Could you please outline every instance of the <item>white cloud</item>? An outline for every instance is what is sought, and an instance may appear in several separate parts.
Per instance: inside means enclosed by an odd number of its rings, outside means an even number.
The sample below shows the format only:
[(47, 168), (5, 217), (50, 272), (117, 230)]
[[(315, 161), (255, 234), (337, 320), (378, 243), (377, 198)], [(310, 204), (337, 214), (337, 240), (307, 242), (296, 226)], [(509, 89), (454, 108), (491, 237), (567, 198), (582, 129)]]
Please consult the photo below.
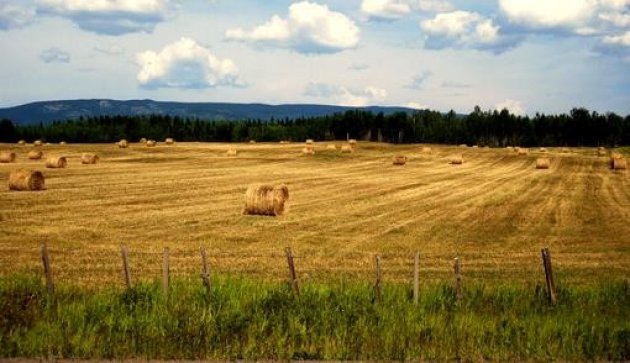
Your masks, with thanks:
[(39, 0), (39, 9), (42, 13), (65, 17), (76, 23), (81, 29), (99, 34), (116, 35), (138, 32), (152, 32), (157, 24), (165, 20), (167, 10), (169, 6), (169, 0)]
[(424, 88), (424, 85), (429, 78), (431, 77), (432, 73), (429, 71), (425, 71), (413, 77), (410, 83), (405, 87), (407, 88), (416, 90), (420, 90)]
[(609, 36), (605, 36), (602, 40), (604, 44), (613, 45), (619, 45), (623, 46), (630, 47), (630, 31), (628, 31), (624, 33), (619, 35)]
[(30, 5), (26, 7), (7, 3), (0, 3), (0, 30), (5, 30), (21, 28), (31, 24), (36, 14), (36, 9)]
[(220, 59), (211, 53), (208, 49), (201, 46), (191, 39), (182, 37), (180, 40), (165, 47), (160, 52), (148, 51), (137, 54), (136, 60), (141, 69), (137, 75), (137, 81), (145, 88), (192, 88), (199, 89), (220, 86), (244, 86), (239, 79), (239, 71), (236, 65), (229, 59)]
[(228, 29), (225, 34), (228, 40), (240, 41), (273, 46), (289, 48), (301, 53), (332, 53), (356, 47), (359, 41), (360, 30), (353, 21), (341, 13), (329, 10), (328, 6), (306, 1), (291, 4), (287, 18), (282, 18), (276, 14), (267, 22), (249, 31), (239, 28)]
[(521, 101), (511, 99), (507, 99), (501, 102), (500, 102), (495, 105), (495, 109), (500, 111), (504, 109), (506, 109), (512, 113), (512, 114), (521, 116), (525, 115), (525, 109)]
[(525, 24), (534, 27), (557, 27), (568, 26), (572, 27), (581, 25), (583, 22), (591, 17), (596, 7), (596, 2), (592, 0), (499, 0), (500, 7), (510, 20), (516, 23)]
[(48, 63), (70, 63), (70, 54), (56, 47), (52, 47), (45, 50), (40, 53), (40, 58), (43, 62)]
[(451, 12), (437, 14), (434, 18), (422, 21), (420, 25), (422, 29), (426, 33), (425, 46), (434, 49), (439, 49), (447, 47), (462, 48), (485, 49), (491, 49), (497, 51), (501, 51), (508, 45), (500, 37), (499, 33), (500, 27), (491, 20), (477, 13), (459, 10)]
[(387, 98), (388, 92), (384, 89), (372, 86), (369, 86), (362, 89), (351, 89), (341, 86), (319, 83), (309, 83), (304, 93), (306, 96), (331, 99), (335, 103), (338, 105), (349, 106), (366, 106), (381, 103)]
[(361, 4), (361, 12), (371, 18), (380, 19), (396, 19), (407, 15), (411, 10), (411, 6), (406, 1), (400, 0), (363, 0)]
[(454, 9), (451, 3), (447, 1), (443, 0), (416, 0), (412, 2), (412, 7), (420, 10), (426, 12), (431, 12), (435, 13), (452, 11)]

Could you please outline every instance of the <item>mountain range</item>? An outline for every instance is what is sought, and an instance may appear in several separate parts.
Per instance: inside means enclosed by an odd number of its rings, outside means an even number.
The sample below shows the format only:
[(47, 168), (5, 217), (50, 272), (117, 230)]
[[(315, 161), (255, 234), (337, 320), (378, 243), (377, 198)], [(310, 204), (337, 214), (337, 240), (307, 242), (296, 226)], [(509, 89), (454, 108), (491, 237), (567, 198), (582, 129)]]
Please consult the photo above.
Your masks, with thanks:
[(273, 118), (278, 119), (323, 116), (354, 109), (369, 111), (376, 113), (381, 112), (387, 115), (396, 112), (413, 112), (413, 109), (402, 107), (370, 106), (366, 107), (355, 107), (307, 104), (292, 104), (280, 105), (233, 103), (203, 103), (165, 102), (149, 100), (131, 100), (125, 101), (105, 99), (88, 99), (86, 100), (64, 100), (35, 102), (13, 107), (0, 108), (0, 119), (8, 119), (19, 125), (34, 124), (77, 119), (81, 117), (89, 117), (110, 115), (121, 115), (128, 116), (158, 114), (163, 115), (177, 116), (183, 118), (197, 118), (205, 120), (235, 120), (258, 119), (267, 121)]

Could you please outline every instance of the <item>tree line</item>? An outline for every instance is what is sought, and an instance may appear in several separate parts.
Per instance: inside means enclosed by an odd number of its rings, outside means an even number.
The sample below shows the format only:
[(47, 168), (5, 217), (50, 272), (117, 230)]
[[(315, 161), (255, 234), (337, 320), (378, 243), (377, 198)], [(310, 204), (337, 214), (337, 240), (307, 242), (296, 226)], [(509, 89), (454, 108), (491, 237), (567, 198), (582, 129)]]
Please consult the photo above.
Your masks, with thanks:
[(32, 141), (38, 139), (48, 142), (107, 143), (125, 139), (135, 142), (141, 138), (160, 140), (171, 137), (178, 141), (224, 142), (262, 141), (302, 141), (308, 138), (318, 140), (344, 140), (348, 138), (395, 143), (425, 143), (462, 144), (498, 147), (510, 145), (533, 146), (599, 146), (630, 145), (630, 114), (623, 117), (614, 113), (601, 114), (584, 108), (574, 108), (568, 114), (546, 115), (537, 113), (534, 117), (514, 115), (507, 110), (482, 111), (477, 105), (469, 115), (459, 115), (452, 111), (445, 113), (428, 110), (422, 110), (411, 113), (400, 112), (387, 115), (360, 110), (352, 110), (327, 116), (289, 119), (226, 121), (175, 117), (167, 115), (111, 116), (82, 117), (75, 120), (56, 121), (49, 124), (17, 125), (10, 120), (0, 120), (0, 142)]

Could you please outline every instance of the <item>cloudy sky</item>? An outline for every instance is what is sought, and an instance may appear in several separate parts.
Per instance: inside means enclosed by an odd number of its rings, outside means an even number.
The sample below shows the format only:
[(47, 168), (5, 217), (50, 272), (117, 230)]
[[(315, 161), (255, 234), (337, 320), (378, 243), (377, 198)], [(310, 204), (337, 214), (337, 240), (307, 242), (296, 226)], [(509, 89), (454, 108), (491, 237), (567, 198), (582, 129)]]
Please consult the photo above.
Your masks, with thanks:
[(630, 0), (237, 0), (0, 0), (0, 108), (41, 100), (86, 98), (139, 99), (204, 102), (308, 103), (350, 105), (402, 105), (446, 111), (470, 112), (475, 105), (490, 109), (506, 107), (517, 113), (563, 113), (578, 105), (597, 111), (630, 114)]

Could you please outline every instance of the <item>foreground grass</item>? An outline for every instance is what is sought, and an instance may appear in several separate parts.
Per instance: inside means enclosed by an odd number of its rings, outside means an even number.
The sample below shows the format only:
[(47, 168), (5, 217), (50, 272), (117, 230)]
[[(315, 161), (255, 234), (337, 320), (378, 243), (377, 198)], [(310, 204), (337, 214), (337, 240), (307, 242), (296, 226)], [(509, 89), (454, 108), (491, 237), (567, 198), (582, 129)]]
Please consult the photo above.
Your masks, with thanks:
[(520, 360), (524, 359), (543, 360), (630, 360), (630, 288), (626, 280), (559, 290), (559, 303), (554, 307), (548, 306), (542, 288), (517, 285), (499, 286), (468, 285), (462, 302), (458, 302), (450, 286), (439, 284), (423, 287), (418, 305), (412, 304), (407, 285), (386, 285), (381, 303), (374, 303), (370, 286), (353, 282), (303, 286), (301, 297), (295, 298), (285, 284), (230, 278), (216, 279), (210, 294), (198, 284), (181, 280), (174, 283), (168, 297), (163, 296), (158, 283), (143, 284), (126, 291), (114, 289), (93, 291), (67, 286), (58, 287), (54, 297), (48, 297), (39, 279), (13, 275), (0, 278), (0, 357), (195, 359), (255, 359), (428, 360)]

